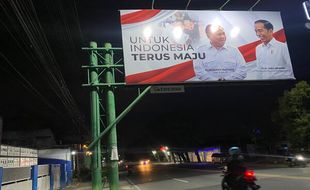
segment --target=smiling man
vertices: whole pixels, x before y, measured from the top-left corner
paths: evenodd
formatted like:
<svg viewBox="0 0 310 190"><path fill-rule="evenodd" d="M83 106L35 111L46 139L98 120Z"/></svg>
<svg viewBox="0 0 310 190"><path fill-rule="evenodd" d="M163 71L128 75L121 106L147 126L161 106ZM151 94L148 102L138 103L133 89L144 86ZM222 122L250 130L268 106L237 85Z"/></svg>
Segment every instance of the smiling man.
<svg viewBox="0 0 310 190"><path fill-rule="evenodd" d="M229 80L242 80L246 77L245 62L243 57L237 48L230 46L225 44L226 40L226 35L223 27L218 25L214 25L208 24L205 30L206 34L210 41L210 43L199 47L197 50L198 53L207 55L202 59L198 59L194 60L194 68L196 76L199 80L205 81L210 80L216 81Z"/></svg>
<svg viewBox="0 0 310 190"><path fill-rule="evenodd" d="M255 30L256 34L260 39L262 43L256 47L257 68L258 70L258 79L294 79L294 77L290 58L287 45L274 39L273 34L273 25L269 21L265 20L256 20L255 23Z"/></svg>

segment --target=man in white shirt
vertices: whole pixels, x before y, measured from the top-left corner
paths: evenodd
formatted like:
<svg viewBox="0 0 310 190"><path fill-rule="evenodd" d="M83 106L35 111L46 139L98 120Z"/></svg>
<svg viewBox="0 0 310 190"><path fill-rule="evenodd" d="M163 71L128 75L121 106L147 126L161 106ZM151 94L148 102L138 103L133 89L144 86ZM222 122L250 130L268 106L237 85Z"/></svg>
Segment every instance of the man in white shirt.
<svg viewBox="0 0 310 190"><path fill-rule="evenodd" d="M269 21L265 20L256 20L255 23L255 30L256 34L260 39L262 43L256 47L256 61L257 65L258 79L294 79L294 75L293 72L290 58L287 45L274 39L273 34L273 25Z"/></svg>
<svg viewBox="0 0 310 190"><path fill-rule="evenodd" d="M225 45L226 39L226 35L224 30L222 26L216 25L207 25L205 31L210 41L210 44L202 46L200 46L197 50L198 53L205 54L205 59L198 59L194 60L194 70L197 78L204 81L211 80L215 81L222 80L243 80L246 76L245 61L238 49L228 45Z"/></svg>

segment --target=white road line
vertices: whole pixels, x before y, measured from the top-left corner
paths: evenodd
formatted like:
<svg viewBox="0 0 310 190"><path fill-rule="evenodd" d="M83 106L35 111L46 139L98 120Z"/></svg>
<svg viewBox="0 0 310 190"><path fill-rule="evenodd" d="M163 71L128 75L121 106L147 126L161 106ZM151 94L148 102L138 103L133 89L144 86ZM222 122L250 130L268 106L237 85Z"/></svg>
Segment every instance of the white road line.
<svg viewBox="0 0 310 190"><path fill-rule="evenodd" d="M271 174L261 173L257 173L256 176L260 177L269 178L267 177L274 178L282 178L287 179L302 180L310 180L310 177L304 176L293 176L283 175Z"/></svg>
<svg viewBox="0 0 310 190"><path fill-rule="evenodd" d="M128 178L126 178L129 183L133 186L134 186L135 189L140 190L142 189L140 188L135 184Z"/></svg>
<svg viewBox="0 0 310 190"><path fill-rule="evenodd" d="M189 181L179 179L175 178L172 179L174 180L185 183L189 183Z"/></svg>

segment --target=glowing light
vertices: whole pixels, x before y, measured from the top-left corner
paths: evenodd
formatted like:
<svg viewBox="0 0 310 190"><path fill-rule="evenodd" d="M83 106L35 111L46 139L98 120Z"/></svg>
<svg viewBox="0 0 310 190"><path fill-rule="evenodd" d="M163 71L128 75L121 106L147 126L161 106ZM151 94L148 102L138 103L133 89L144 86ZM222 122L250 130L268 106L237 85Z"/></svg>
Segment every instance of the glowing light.
<svg viewBox="0 0 310 190"><path fill-rule="evenodd" d="M150 164L150 160L141 160L140 163L140 165L146 165Z"/></svg>
<svg viewBox="0 0 310 190"><path fill-rule="evenodd" d="M238 27L233 27L233 28L230 33L230 36L233 38L237 37L240 31L240 28Z"/></svg>
<svg viewBox="0 0 310 190"><path fill-rule="evenodd" d="M152 151L153 155L154 155L158 152L155 150Z"/></svg>
<svg viewBox="0 0 310 190"><path fill-rule="evenodd" d="M143 31L144 37L148 39L152 34L152 30L150 26L147 26L146 29L145 27Z"/></svg>
<svg viewBox="0 0 310 190"><path fill-rule="evenodd" d="M92 154L92 152L90 151L86 151L85 155L86 153L86 156L91 156Z"/></svg>
<svg viewBox="0 0 310 190"><path fill-rule="evenodd" d="M310 2L305 1L304 3L303 1L303 5L306 16L309 21L310 19L310 10L309 12L310 8Z"/></svg>
<svg viewBox="0 0 310 190"><path fill-rule="evenodd" d="M180 39L183 33L183 31L181 27L182 26L178 26L174 27L174 28L172 32L175 39Z"/></svg>
<svg viewBox="0 0 310 190"><path fill-rule="evenodd" d="M250 170L245 172L245 176L249 177L253 177L255 175L254 171Z"/></svg>
<svg viewBox="0 0 310 190"><path fill-rule="evenodd" d="M76 151L72 151L71 154L72 155L76 155Z"/></svg>
<svg viewBox="0 0 310 190"><path fill-rule="evenodd" d="M212 22L211 24L214 25L220 26L221 24L221 22L219 18L215 18Z"/></svg>
<svg viewBox="0 0 310 190"><path fill-rule="evenodd" d="M297 155L296 158L297 160L302 161L304 160L304 157L300 155Z"/></svg>
<svg viewBox="0 0 310 190"><path fill-rule="evenodd" d="M220 26L221 26L221 22L219 18L217 18L213 19L213 21L211 22L211 26L210 31L213 33L219 30Z"/></svg>
<svg viewBox="0 0 310 190"><path fill-rule="evenodd" d="M170 149L166 146L161 146L160 149L161 151L165 152L166 151Z"/></svg>

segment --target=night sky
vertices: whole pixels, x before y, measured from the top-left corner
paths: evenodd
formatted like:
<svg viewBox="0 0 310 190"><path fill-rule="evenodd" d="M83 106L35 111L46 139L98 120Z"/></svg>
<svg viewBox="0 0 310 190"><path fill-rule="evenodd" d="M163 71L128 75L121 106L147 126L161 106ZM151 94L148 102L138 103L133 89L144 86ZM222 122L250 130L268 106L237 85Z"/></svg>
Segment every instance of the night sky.
<svg viewBox="0 0 310 190"><path fill-rule="evenodd" d="M63 1L59 0L25 1L13 4L11 0L2 0L0 4L0 44L1 48L0 63L0 115L3 119L3 130L31 130L51 128L57 140L61 140L65 143L85 142L88 138L90 129L89 106L89 89L81 86L86 80L86 73L80 66L89 64L87 52L82 51L81 47L87 47L90 41L96 41L99 46L103 46L104 42L111 42L114 47L121 47L121 34L118 9L150 9L152 5L152 0L134 0L102 1L73 0ZM187 147L204 146L225 142L237 143L243 139L247 139L252 129L259 128L263 131L268 131L273 125L270 119L271 112L276 108L277 99L284 91L293 87L296 82L303 80L310 82L310 63L309 59L310 29L305 28L307 21L303 9L301 0L286 0L280 1L262 0L253 10L258 11L281 11L282 17L295 75L297 81L234 82L228 82L186 85L185 93L173 94L148 94L118 126L118 138L120 147L143 146L156 146L162 144ZM116 109L119 114L134 98L137 94L137 88L133 87L116 89ZM226 0L191 0L188 10L207 10L218 9ZM155 0L154 9L174 9L181 10L185 8L188 0ZM248 10L257 0L231 0L222 10ZM18 17L19 13L25 17Z"/></svg>

